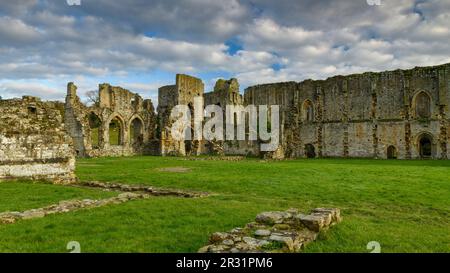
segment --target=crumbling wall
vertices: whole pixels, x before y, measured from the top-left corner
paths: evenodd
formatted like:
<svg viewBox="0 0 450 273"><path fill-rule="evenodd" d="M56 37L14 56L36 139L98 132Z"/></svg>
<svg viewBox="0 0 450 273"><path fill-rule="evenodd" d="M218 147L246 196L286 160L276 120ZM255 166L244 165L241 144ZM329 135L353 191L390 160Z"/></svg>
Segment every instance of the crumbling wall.
<svg viewBox="0 0 450 273"><path fill-rule="evenodd" d="M251 154L269 157L343 157L398 158L403 159L426 158L443 159L448 158L450 134L448 112L450 80L450 64L439 66L332 77L324 80L267 84L248 87L242 97L239 91L239 84L236 79L218 80L212 92L204 94L204 83L199 79L191 76L178 74L174 85L160 87L159 92L158 116L155 117L152 101L144 101L139 96L119 87L113 87L107 84L100 85L98 105L88 107L82 104L76 94L76 86L69 84L66 105L66 126L72 137L77 151L81 155L93 156L110 155L124 155L144 153L170 155L224 154L243 155ZM203 96L205 105L219 105L225 111L227 105L280 105L280 145L275 153L260 153L260 141L175 141L171 135L171 127L174 121L170 117L171 111L175 105L187 105L194 112L194 99L198 96ZM122 145L110 145L108 138L108 126L113 118L117 118L123 127ZM99 131L100 142L97 149L90 141L91 130L87 116L90 112L94 114L101 120L102 125ZM140 145L133 145L130 140L131 133L130 126L136 118L145 125Z"/></svg>
<svg viewBox="0 0 450 273"><path fill-rule="evenodd" d="M66 128L73 139L77 154L82 157L117 156L124 156L149 153L152 154L159 154L159 150L154 148L154 144L156 137L156 116L151 100L144 100L138 95L120 87L112 86L108 84L99 84L98 101L91 106L84 105L80 100L76 92L77 88L73 83L68 83L65 107L65 120ZM110 142L113 137L114 143Z"/></svg>
<svg viewBox="0 0 450 273"><path fill-rule="evenodd" d="M169 117L174 105L187 105L194 111L194 97L203 96L207 105L220 105L225 112L227 105L280 105L281 142L277 152L267 154L272 157L342 157L398 158L405 159L424 158L445 159L449 157L450 130L449 126L450 64L438 66L344 76L336 76L325 80L281 83L258 85L247 88L243 97L239 92L239 84L236 79L218 80L212 92L204 94L204 84L200 79L186 75L177 75L175 85L160 87L159 92L158 117L151 101L120 87L103 84L99 85L98 101L91 106L84 105L78 98L76 85L68 83L66 103L42 102L36 98L29 97L13 100L0 100L1 122L0 178L16 177L41 178L69 181L73 178L73 146L78 156L115 156L140 154L189 155L207 154L264 155L259 151L260 141L173 141L170 130L173 121ZM117 133L117 143L111 143L110 124ZM64 128L71 137L67 138Z"/></svg>
<svg viewBox="0 0 450 273"><path fill-rule="evenodd" d="M226 105L243 105L243 98L239 90L239 84L237 79L233 78L228 80L221 79L217 80L213 92L205 93L204 96L205 105L217 105L225 109Z"/></svg>
<svg viewBox="0 0 450 273"><path fill-rule="evenodd" d="M272 153L260 153L261 156L280 159L284 157L284 155L293 156L298 152L299 128L297 107L294 102L295 100L295 96L298 95L297 89L299 88L298 84L294 82L283 82L285 83L266 84L253 86L246 89L244 95L244 105L254 105L258 107L262 105L279 105L280 114L280 144L276 152ZM259 149L260 143L256 141L252 144Z"/></svg>
<svg viewBox="0 0 450 273"><path fill-rule="evenodd" d="M174 121L170 117L172 108L177 105L187 105L191 110L192 117L193 119L194 103L194 97L202 97L204 94L204 83L199 79L188 75L178 74L176 76L176 84L159 88L159 97L158 112L159 128L161 136L161 155L197 155L202 153L202 147L204 147L204 143L197 141L178 141L173 139L170 130L171 126Z"/></svg>
<svg viewBox="0 0 450 273"><path fill-rule="evenodd" d="M446 159L449 155L448 105L450 82L450 64L440 66L416 68L409 70L401 70L333 77L325 80L317 81L308 80L300 83L282 83L252 86L246 89L244 97L244 104L278 104L282 110L281 116L282 130L282 146L286 156L293 157L308 157L309 151L313 150L314 157L331 157L412 158L423 158ZM312 110L308 110L308 105L312 105ZM424 117L420 111L427 113ZM311 119L304 118L313 115Z"/></svg>
<svg viewBox="0 0 450 273"><path fill-rule="evenodd" d="M226 108L230 105L243 105L243 97L240 93L240 88L238 80L234 78L228 80L222 79L217 80L213 92L205 93L204 98L205 106L210 105L216 105L222 108L223 122L224 129L226 126ZM230 155L257 155L259 152L254 142L246 140L225 140L225 129L224 131L223 140L206 141L203 153L209 154ZM248 122L246 125L246 131L248 131ZM205 118L205 122L209 121Z"/></svg>
<svg viewBox="0 0 450 273"><path fill-rule="evenodd" d="M15 179L50 180L59 183L69 183L75 180L74 170L75 168L75 154L73 149L72 140L65 130L62 120L63 108L61 103L55 102L42 102L40 99L32 97L23 97L22 99L0 100L0 180L7 179Z"/></svg>

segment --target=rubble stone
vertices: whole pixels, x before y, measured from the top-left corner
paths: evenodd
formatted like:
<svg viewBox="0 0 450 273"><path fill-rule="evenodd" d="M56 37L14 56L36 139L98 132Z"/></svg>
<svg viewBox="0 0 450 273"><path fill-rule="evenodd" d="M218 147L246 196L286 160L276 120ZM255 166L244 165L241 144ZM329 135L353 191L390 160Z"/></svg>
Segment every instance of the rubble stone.
<svg viewBox="0 0 450 273"><path fill-rule="evenodd" d="M198 252L205 253L239 253L244 252L249 253L272 252L299 252L308 244L316 240L318 234L327 228L341 221L340 210L332 208L319 208L314 210L308 215L301 214L297 209L290 209L284 212L277 211L271 212L264 212L257 215L256 222L249 223L243 228L235 228L228 232L216 232L211 235L209 241L210 245L200 248Z"/></svg>
<svg viewBox="0 0 450 273"><path fill-rule="evenodd" d="M38 98L25 96L21 99L14 99L4 100L0 99L0 180L15 179L40 180L48 180L57 183L73 183L76 179L74 172L75 168L75 154L73 148L72 140L69 135L65 132L62 120L63 108L63 104L58 102L43 102Z"/></svg>

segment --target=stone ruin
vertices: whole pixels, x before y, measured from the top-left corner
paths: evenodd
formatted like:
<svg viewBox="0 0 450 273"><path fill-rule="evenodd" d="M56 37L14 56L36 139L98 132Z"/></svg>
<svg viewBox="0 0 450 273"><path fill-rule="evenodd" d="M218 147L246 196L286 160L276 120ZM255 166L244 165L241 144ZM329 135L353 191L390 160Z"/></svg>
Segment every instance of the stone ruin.
<svg viewBox="0 0 450 273"><path fill-rule="evenodd" d="M61 102L42 102L40 99L32 97L23 97L22 99L0 100L0 180L13 179L27 179L32 180L49 179L59 183L69 183L75 180L74 169L75 171L75 154L73 149L72 140L65 131L63 122L64 106Z"/></svg>
<svg viewBox="0 0 450 273"><path fill-rule="evenodd" d="M21 212L17 211L8 211L0 213L0 224L12 224L18 221L45 217L49 215L65 213L82 209L101 207L112 204L121 204L132 200L147 199L153 196L169 196L181 198L200 198L208 196L208 193L204 192L197 192L177 190L163 189L140 185L132 185L116 183L105 183L92 181L90 182L78 182L72 185L79 187L86 188L98 188L107 191L114 191L118 193L117 196L96 200L90 199L76 200L63 200L56 204L54 204L44 207L26 210Z"/></svg>
<svg viewBox="0 0 450 273"><path fill-rule="evenodd" d="M202 80L183 75L177 75L177 83L173 86L164 87L159 90L159 105L160 126L163 130L161 155L195 155L204 154L253 155L274 158L304 158L337 157L400 159L447 159L450 155L449 143L450 137L449 115L450 89L450 64L429 67L418 67L408 70L399 70L376 73L367 73L333 77L325 80L277 83L252 86L246 89L243 98L239 92L239 85L236 79L218 81L213 92L204 93ZM173 121L167 120L171 108L177 104L192 105L195 95L204 97L205 105L215 104L223 108L227 105L280 105L281 141L277 150L270 153L259 152L260 141L231 141L217 142L187 141L183 143L174 141L168 135L168 129Z"/></svg>
<svg viewBox="0 0 450 273"><path fill-rule="evenodd" d="M228 232L217 232L212 234L209 239L209 244L201 248L198 253L292 253L299 252L305 248L308 244L316 240L319 233L342 221L340 210L336 208L316 208L308 215L302 214L296 209L292 209L282 212L278 211L272 212L264 212L256 216L255 222L248 223L244 228L236 228Z"/></svg>
<svg viewBox="0 0 450 273"><path fill-rule="evenodd" d="M90 106L83 104L77 94L77 87L72 83L68 84L65 104L54 102L43 102L35 98L25 97L21 100L0 100L0 147L0 178L17 177L43 178L73 177L73 154L82 157L143 155L176 155L185 156L205 154L209 155L256 156L279 159L288 158L353 157L359 158L412 159L426 158L435 159L447 159L450 155L449 143L450 137L449 115L450 89L450 64L443 65L410 69L332 77L325 80L311 80L258 85L248 87L241 96L238 80L234 79L217 81L213 91L206 93L204 85L200 79L186 75L176 75L176 84L159 88L158 108L156 113L152 102L128 90L106 84L99 84L98 101ZM225 110L227 105L280 105L280 143L276 151L269 153L259 151L260 141L241 140L225 141L175 141L170 134L171 125L170 112L175 105L188 105L192 112L205 109L194 109L194 99L197 95L203 97L205 105L219 105Z"/></svg>
<svg viewBox="0 0 450 273"><path fill-rule="evenodd" d="M170 115L173 107L177 105L188 105L192 112L194 109L194 97L203 96L204 92L204 83L199 79L191 76L178 74L180 75L176 75L176 85L162 86L158 91L158 116L160 132L161 150L161 155L180 155L201 154L201 143L198 141L177 141L172 138L171 131L171 127L174 120L171 120Z"/></svg>
<svg viewBox="0 0 450 273"><path fill-rule="evenodd" d="M246 104L276 104L281 106L282 137L280 148L283 157L302 157L306 158L327 157L340 157L398 159L418 159L422 158L439 159L446 159L450 156L449 143L450 134L449 117L450 87L450 64L430 67L420 67L408 70L399 70L376 73L367 73L344 76L337 76L324 80L315 81L309 80L298 83L294 82L260 85L250 87L245 91L244 100Z"/></svg>
<svg viewBox="0 0 450 273"><path fill-rule="evenodd" d="M73 139L76 152L78 156L83 157L116 156L124 156L148 153L158 154L158 141L155 146L154 140L156 139L156 117L152 102L148 99L144 100L138 95L120 87L115 87L108 84L99 84L98 99L92 106L87 106L81 102L76 92L77 88L73 83L69 83L67 89L67 94L65 106L65 116L64 120L67 131Z"/></svg>

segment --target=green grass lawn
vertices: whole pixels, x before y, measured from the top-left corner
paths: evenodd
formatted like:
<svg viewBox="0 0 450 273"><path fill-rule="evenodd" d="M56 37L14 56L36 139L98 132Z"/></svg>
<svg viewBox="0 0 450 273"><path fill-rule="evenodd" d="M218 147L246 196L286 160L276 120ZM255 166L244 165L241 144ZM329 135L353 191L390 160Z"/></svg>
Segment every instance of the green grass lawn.
<svg viewBox="0 0 450 273"><path fill-rule="evenodd" d="M77 174L81 180L94 180L149 185L169 188L205 191L213 193L210 197L198 199L186 199L170 197L158 197L99 208L57 215L0 226L0 252L65 252L66 243L74 240L80 242L82 252L194 252L206 243L210 232L225 231L252 221L257 213L267 210L283 210L293 207L306 211L316 207L341 207L344 221L319 237L318 241L308 246L306 252L370 252L365 248L369 241L379 241L382 252L450 252L450 161L397 161L332 159L265 162L254 159L234 162L222 161L191 161L179 158L144 157L84 159L77 162ZM172 173L159 170L168 167L185 167L191 170L186 173ZM6 192L0 190L1 203ZM26 198L27 192L19 194Z"/></svg>

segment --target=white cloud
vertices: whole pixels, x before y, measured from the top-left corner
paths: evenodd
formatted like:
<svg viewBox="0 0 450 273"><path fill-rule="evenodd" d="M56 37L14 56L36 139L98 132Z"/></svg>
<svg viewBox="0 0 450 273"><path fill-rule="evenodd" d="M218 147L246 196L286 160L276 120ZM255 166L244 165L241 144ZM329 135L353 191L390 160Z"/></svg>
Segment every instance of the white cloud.
<svg viewBox="0 0 450 273"><path fill-rule="evenodd" d="M31 43L36 43L40 41L41 35L37 29L24 23L24 22L18 19L13 18L6 16L2 16L4 17L0 17L0 37L2 45L16 46L27 45Z"/></svg>
<svg viewBox="0 0 450 273"><path fill-rule="evenodd" d="M17 81L12 82L10 81L0 82L0 93L3 99L8 98L27 96L32 96L43 97L49 99L61 99L61 92L60 92L54 88L48 86L40 83Z"/></svg>
<svg viewBox="0 0 450 273"><path fill-rule="evenodd" d="M65 94L65 82L80 78L80 90L90 90L105 78L112 79L124 86L153 98L159 84L164 85L163 81L149 82L132 78L135 73L150 75L154 72L204 74L214 71L214 78L221 73L237 77L243 86L269 82L325 78L332 75L401 68L450 62L450 3L442 0L417 1L413 0L382 1L382 6L368 6L365 1L285 0L239 0L223 1L189 0L185 1L163 0L148 1L134 0L128 2L100 0L84 0L80 7L69 7L62 1L19 0L0 3L0 78L4 81L35 82L29 88L44 97L57 97L51 90L58 90L58 94ZM231 38L238 44L236 48L231 48L234 54L228 54L229 47L225 45ZM25 88L8 85L8 94L16 94ZM47 81L52 88L43 89ZM1 95L7 91L3 86Z"/></svg>

